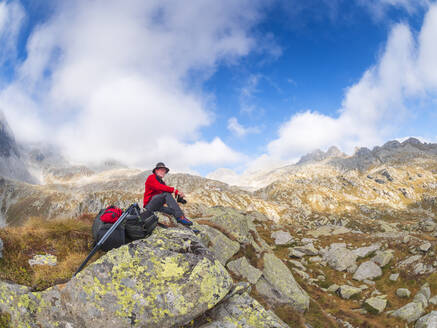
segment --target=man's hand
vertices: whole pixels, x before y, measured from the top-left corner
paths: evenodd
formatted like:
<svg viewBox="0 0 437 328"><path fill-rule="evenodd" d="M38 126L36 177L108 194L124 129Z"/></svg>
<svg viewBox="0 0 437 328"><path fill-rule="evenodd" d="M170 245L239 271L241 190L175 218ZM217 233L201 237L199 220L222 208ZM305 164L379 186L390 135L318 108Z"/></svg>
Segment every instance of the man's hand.
<svg viewBox="0 0 437 328"><path fill-rule="evenodd" d="M186 197L185 196L185 195L182 191L178 191L178 195L182 198Z"/></svg>

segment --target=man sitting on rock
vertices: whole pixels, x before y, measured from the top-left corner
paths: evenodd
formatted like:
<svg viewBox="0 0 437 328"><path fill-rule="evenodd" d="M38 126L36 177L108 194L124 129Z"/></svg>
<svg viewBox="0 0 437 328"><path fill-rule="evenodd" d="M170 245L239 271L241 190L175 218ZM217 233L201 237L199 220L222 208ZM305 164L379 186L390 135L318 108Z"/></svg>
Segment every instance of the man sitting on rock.
<svg viewBox="0 0 437 328"><path fill-rule="evenodd" d="M177 222L190 227L193 224L190 220L186 218L183 212L180 208L172 194L173 193L181 198L185 196L183 192L178 190L173 187L167 186L163 180L162 180L169 170L163 162L159 162L153 170L151 175L147 179L145 183L145 190L143 203L143 207L152 212L159 211L174 216ZM165 203L168 206L164 206Z"/></svg>

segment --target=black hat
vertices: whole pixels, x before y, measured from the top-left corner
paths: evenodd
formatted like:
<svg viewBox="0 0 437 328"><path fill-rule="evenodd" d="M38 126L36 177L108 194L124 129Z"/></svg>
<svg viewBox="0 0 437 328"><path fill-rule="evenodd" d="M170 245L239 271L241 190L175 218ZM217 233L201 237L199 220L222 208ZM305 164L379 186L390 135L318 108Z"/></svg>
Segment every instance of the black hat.
<svg viewBox="0 0 437 328"><path fill-rule="evenodd" d="M160 162L158 162L152 172L155 173L155 170L159 168L164 168L166 169L166 173L170 172L169 171L169 168L166 167L164 163Z"/></svg>

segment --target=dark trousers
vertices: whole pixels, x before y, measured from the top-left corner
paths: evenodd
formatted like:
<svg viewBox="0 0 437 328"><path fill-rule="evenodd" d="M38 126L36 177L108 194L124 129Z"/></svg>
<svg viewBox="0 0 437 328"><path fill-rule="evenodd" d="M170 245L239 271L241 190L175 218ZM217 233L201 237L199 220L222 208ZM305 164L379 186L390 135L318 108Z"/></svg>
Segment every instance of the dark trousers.
<svg viewBox="0 0 437 328"><path fill-rule="evenodd" d="M184 216L183 212L180 208L173 196L169 192L166 192L153 196L146 206L145 208L150 211L153 212L157 211L174 216L176 218ZM164 206L165 203L168 206Z"/></svg>

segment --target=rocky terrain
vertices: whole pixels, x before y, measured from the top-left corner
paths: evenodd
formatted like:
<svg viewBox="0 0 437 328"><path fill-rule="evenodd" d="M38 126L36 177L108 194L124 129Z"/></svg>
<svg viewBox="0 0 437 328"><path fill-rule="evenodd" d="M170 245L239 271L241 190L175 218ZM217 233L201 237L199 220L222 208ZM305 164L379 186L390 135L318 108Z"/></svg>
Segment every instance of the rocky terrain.
<svg viewBox="0 0 437 328"><path fill-rule="evenodd" d="M436 258L437 232L437 146L411 138L402 142L392 141L374 149L360 148L351 157L332 147L327 152L316 151L305 156L297 163L268 172L253 174L252 185L231 186L223 182L186 174L169 174L165 182L184 191L189 199L183 210L194 220L200 233L196 235L184 228L157 229L149 238L133 242L101 256L76 277L41 290L18 279L0 282L0 323L14 327L271 327L437 327L437 262ZM8 145L9 153L2 152L3 165L7 168L9 157L19 158L31 179L3 170L0 180L0 224L5 227L22 226L34 216L45 220L70 219L94 213L112 203L124 207L136 201L141 205L145 179L150 172L128 168L113 160L93 167L70 165L55 149L48 147L15 145L9 131L2 145ZM0 230L0 255L0 275L11 245L7 233ZM27 249L23 256L26 260L39 261L38 252ZM46 250L56 255L56 246ZM22 270L34 270L27 263Z"/></svg>
<svg viewBox="0 0 437 328"><path fill-rule="evenodd" d="M316 229L300 228L292 224L277 224L258 212L248 212L218 206L205 209L200 217L193 220L200 234L193 234L191 230L181 227L158 229L148 238L136 241L104 254L97 260L90 264L76 277L42 290L6 281L0 282L0 319L11 327L144 327L425 327L434 327L437 310L437 279L435 249L436 225L432 219L421 222L416 231L380 232L364 232L339 225L322 225ZM29 262L34 265L35 258L29 253ZM3 235L6 239L5 257L8 249L7 235ZM39 259L39 265L50 265Z"/></svg>

